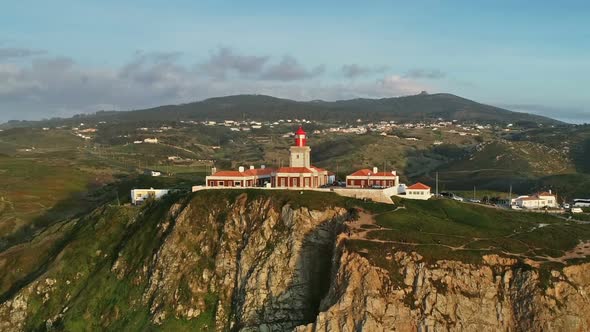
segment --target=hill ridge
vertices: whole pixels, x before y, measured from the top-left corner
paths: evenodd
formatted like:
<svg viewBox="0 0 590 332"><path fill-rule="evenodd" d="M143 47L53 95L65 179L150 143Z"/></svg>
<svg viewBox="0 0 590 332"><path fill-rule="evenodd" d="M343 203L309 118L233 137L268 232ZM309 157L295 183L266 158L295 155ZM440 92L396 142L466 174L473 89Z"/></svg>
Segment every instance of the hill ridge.
<svg viewBox="0 0 590 332"><path fill-rule="evenodd" d="M549 125L558 125L564 122L542 116L513 111L481 103L449 93L435 93L383 98L360 98L331 101L299 101L262 94L242 94L214 97L198 101L181 104L165 105L144 109L124 111L99 111L93 114L74 116L70 118L60 118L36 121L10 121L0 126L5 128L16 127L30 127L74 123L82 119L86 121L104 121L127 122L198 120L223 120L247 118L253 120L273 120L295 118L303 118L321 121L328 121L336 119L343 121L354 121L359 118L368 121L391 120L406 122L442 119L488 123L528 122Z"/></svg>

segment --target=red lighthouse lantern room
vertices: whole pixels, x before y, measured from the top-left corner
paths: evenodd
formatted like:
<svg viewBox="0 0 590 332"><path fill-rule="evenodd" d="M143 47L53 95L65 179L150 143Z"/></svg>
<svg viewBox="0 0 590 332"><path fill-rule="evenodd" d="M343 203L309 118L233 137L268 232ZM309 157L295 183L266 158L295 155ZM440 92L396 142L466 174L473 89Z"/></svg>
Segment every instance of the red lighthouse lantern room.
<svg viewBox="0 0 590 332"><path fill-rule="evenodd" d="M295 146L300 147L306 146L307 142L306 136L306 132L301 128L303 127L299 127L299 128L295 134Z"/></svg>

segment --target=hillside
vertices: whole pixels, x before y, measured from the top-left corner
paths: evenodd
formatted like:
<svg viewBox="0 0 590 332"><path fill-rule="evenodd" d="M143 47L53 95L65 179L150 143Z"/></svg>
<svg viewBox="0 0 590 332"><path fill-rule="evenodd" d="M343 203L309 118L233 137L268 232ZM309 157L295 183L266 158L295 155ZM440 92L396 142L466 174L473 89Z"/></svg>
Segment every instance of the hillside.
<svg viewBox="0 0 590 332"><path fill-rule="evenodd" d="M37 122L10 122L2 126L6 128L20 126L46 126L64 124L77 124L82 120L86 122L106 121L111 122L132 122L136 123L193 120L197 121L230 119L237 120L246 119L266 121L297 118L324 121L353 121L360 119L374 121L386 120L411 121L434 120L440 118L448 120L471 121L486 123L526 123L561 124L556 120L531 114L514 112L496 107L482 104L450 94L419 94L421 95L378 99L356 99L331 102L319 101L302 102L261 95L241 95L213 98L198 102L179 105L171 105L142 110L115 112L99 112L94 115Z"/></svg>
<svg viewBox="0 0 590 332"><path fill-rule="evenodd" d="M327 193L246 190L240 191L204 191L189 195L177 195L140 207L105 205L84 216L56 224L38 235L33 241L0 252L0 327L4 331L31 330L73 330L134 331L157 330L192 331L348 331L358 329L369 331L430 329L439 330L587 330L589 318L584 293L590 291L590 280L587 275L590 246L590 226L562 220L546 215L504 211L446 200L421 202L398 201L399 208L349 199Z"/></svg>

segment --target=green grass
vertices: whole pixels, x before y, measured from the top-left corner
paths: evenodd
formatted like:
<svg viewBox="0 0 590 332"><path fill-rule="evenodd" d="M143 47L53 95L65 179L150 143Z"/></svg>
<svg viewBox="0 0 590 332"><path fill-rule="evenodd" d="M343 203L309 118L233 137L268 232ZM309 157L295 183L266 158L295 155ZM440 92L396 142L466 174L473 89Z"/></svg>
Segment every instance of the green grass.
<svg viewBox="0 0 590 332"><path fill-rule="evenodd" d="M399 249L415 251L421 254L426 261L433 262L440 259L452 259L481 264L481 256L494 253L523 259L527 257L543 261L543 256L559 257L582 241L590 241L590 225L582 225L566 221L546 214L517 212L462 203L450 200L435 200L423 201L401 200L400 204L406 208L395 211L383 213L376 217L377 224L384 228L380 230L370 230L366 239L386 241L385 246L393 246Z"/></svg>

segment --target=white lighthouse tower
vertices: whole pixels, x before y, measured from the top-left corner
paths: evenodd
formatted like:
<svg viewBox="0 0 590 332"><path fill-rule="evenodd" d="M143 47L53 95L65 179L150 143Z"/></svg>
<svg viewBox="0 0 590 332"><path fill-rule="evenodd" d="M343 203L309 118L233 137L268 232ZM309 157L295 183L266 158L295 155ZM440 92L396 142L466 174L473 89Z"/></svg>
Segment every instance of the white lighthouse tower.
<svg viewBox="0 0 590 332"><path fill-rule="evenodd" d="M290 167L303 167L308 168L311 166L310 155L311 148L305 144L307 144L307 139L305 131L300 127L295 134L295 145L290 147Z"/></svg>

